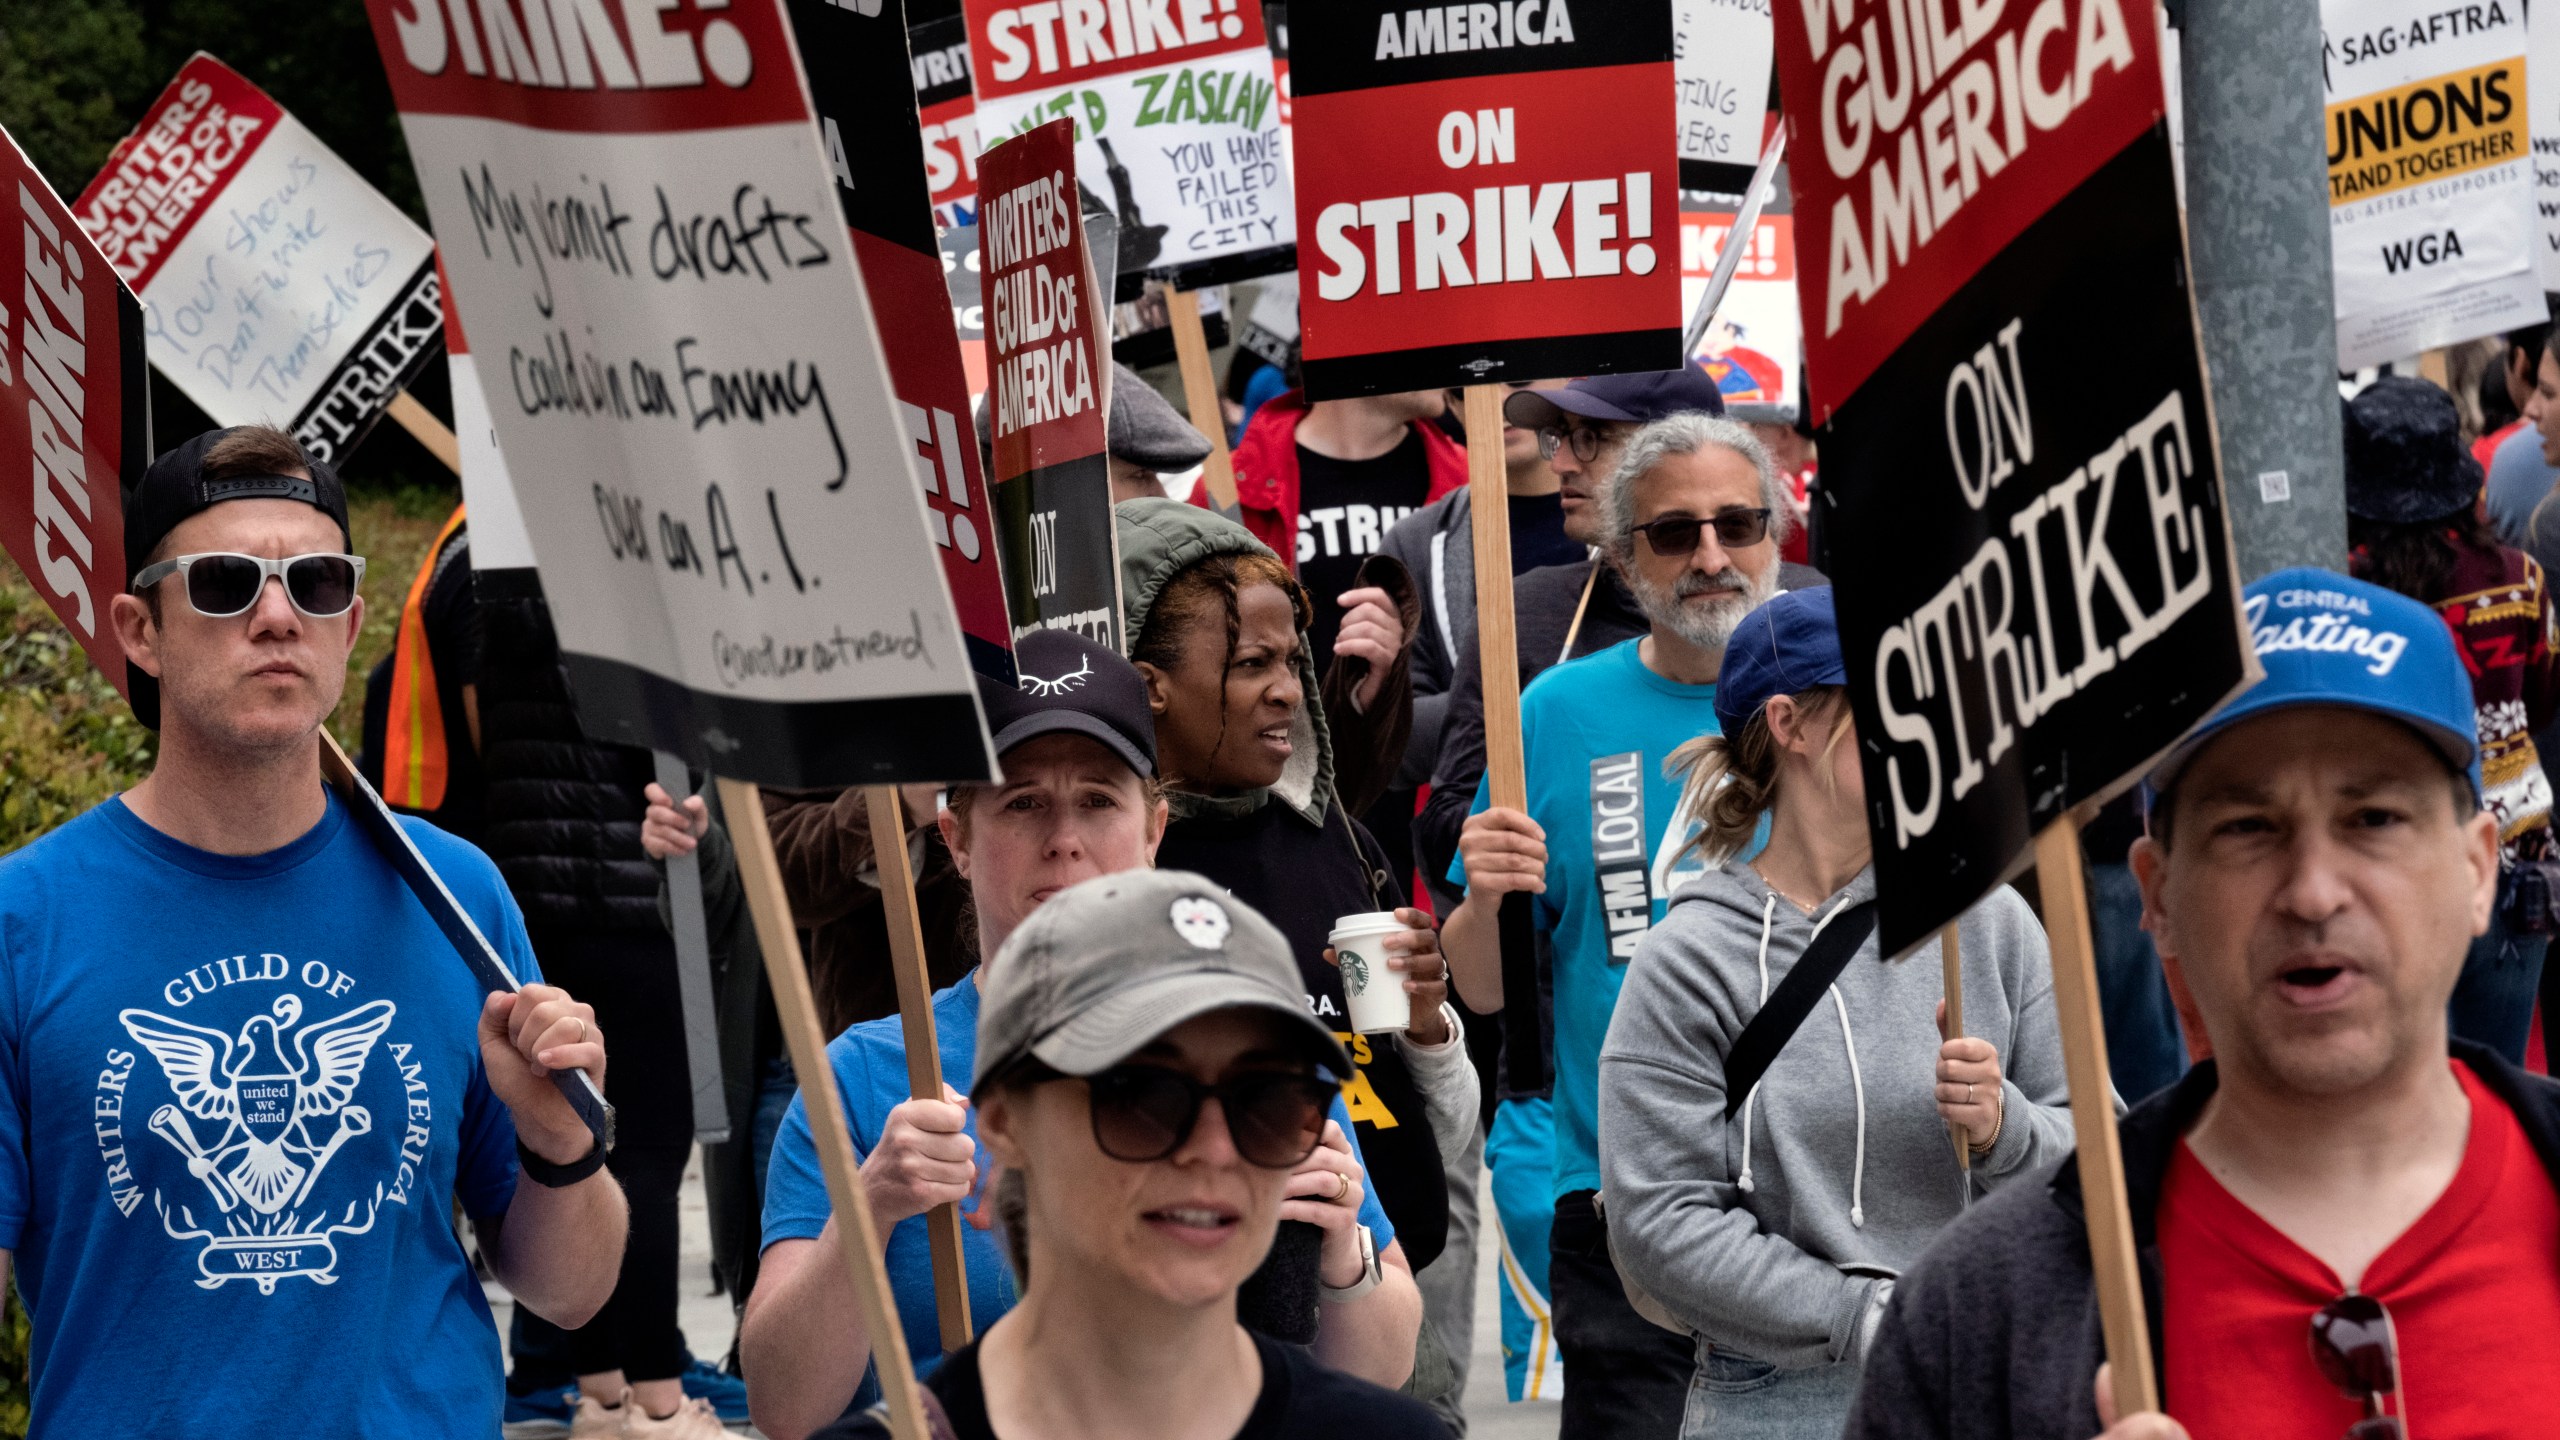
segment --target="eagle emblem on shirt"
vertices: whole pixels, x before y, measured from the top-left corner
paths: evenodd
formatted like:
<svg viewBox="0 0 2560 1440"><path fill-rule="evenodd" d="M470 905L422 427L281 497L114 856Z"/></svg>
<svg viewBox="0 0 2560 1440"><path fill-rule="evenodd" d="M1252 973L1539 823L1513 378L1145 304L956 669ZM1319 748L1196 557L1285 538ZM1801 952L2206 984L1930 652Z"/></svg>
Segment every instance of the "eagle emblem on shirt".
<svg viewBox="0 0 2560 1440"><path fill-rule="evenodd" d="M253 1279L266 1294L284 1274L301 1274L327 1285L336 1279L330 1236L369 1230L371 1215L357 1226L353 1206L340 1224L306 1225L301 1213L341 1147L375 1128L366 1107L351 1103L369 1058L397 1012L392 1002L377 999L327 1019L301 1024L302 1000L284 994L232 1034L136 1008L120 1011L122 1027L157 1060L175 1101L152 1112L147 1128L175 1150L216 1207L223 1235L201 1227L188 1207L174 1207L189 1229L179 1230L167 1199L155 1197L172 1238L211 1240L200 1261L206 1289L233 1279Z"/></svg>
<svg viewBox="0 0 2560 1440"><path fill-rule="evenodd" d="M124 1028L157 1059L178 1104L155 1111L149 1127L185 1156L190 1174L203 1182L223 1211L241 1204L262 1215L272 1215L305 1198L344 1142L371 1129L370 1113L350 1103L374 1045L397 1013L390 1001L374 1000L333 1018L294 1029L302 1008L297 996L278 996L268 1013L252 1016L235 1036L138 1009L120 1012ZM209 1146L200 1142L185 1115L223 1127Z"/></svg>

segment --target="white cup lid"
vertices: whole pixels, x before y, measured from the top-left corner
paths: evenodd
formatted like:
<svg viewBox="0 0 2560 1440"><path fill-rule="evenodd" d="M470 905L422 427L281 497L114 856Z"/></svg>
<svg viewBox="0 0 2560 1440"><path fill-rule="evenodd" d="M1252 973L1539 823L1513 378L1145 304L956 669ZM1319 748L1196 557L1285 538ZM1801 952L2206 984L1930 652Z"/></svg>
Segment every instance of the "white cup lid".
<svg viewBox="0 0 2560 1440"><path fill-rule="evenodd" d="M1372 912L1342 916L1335 924L1334 934L1380 929L1402 929L1407 928L1394 912Z"/></svg>

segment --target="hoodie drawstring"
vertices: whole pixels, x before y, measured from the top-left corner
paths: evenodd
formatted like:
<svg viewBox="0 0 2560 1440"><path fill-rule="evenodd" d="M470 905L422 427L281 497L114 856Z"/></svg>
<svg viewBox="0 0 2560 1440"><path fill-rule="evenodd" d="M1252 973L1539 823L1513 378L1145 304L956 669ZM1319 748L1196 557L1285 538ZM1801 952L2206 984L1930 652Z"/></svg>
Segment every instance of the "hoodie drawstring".
<svg viewBox="0 0 2560 1440"><path fill-rule="evenodd" d="M1855 1093L1857 1119L1856 1138L1857 1150L1853 1173L1851 1220L1854 1227L1863 1228L1862 1206L1866 1119L1862 1077L1859 1070L1845 1004L1835 984L1829 988L1841 1021ZM1759 1084L1755 1084L1743 1103L1743 1158L1736 1184L1745 1195L1755 1190L1752 1167L1753 1118ZM1771 938L1776 895L1773 890L1764 903L1763 926L1758 955L1760 1005L1765 1006L1769 995L1768 949ZM1846 895L1815 923L1815 937L1849 905Z"/></svg>
<svg viewBox="0 0 2560 1440"><path fill-rule="evenodd" d="M1752 1171L1753 1113L1758 1089L1757 1084L1746 1097L1743 1106L1743 1156L1738 1182L1739 1189L1747 1195L1755 1189ZM1759 1005L1765 1006L1770 989L1767 959L1776 897L1773 890L1764 903L1763 928L1758 949Z"/></svg>
<svg viewBox="0 0 2560 1440"><path fill-rule="evenodd" d="M1856 1145L1850 1215L1853 1228L1863 1228L1863 1173L1865 1157L1866 1117L1862 1078L1854 1045L1849 1016L1842 994L1835 984L1828 988L1843 1030L1844 1045L1852 1078L1856 1107Z"/></svg>

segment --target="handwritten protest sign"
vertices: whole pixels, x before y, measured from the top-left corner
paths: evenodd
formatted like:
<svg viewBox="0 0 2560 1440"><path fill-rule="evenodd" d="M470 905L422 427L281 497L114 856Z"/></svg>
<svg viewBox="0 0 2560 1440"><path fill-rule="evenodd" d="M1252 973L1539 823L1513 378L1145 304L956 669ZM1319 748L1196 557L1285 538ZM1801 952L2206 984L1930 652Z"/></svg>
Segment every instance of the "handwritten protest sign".
<svg viewBox="0 0 2560 1440"><path fill-rule="evenodd" d="M2527 104L2529 112L2528 139L2533 160L2533 190L2540 221L2535 236L2541 283L2546 292L2560 289L2560 10L2546 5L2528 16Z"/></svg>
<svg viewBox="0 0 2560 1440"><path fill-rule="evenodd" d="M2510 4L2447 8L2420 0L2322 0L2323 60L2339 366L2352 370L2546 319L2529 138L2525 11Z"/></svg>
<svg viewBox="0 0 2560 1440"><path fill-rule="evenodd" d="M147 466L141 305L12 138L0 130L0 542L104 674L123 690L127 663L109 620L109 602L126 587L121 496Z"/></svg>
<svg viewBox="0 0 2560 1440"><path fill-rule="evenodd" d="M1796 287L1797 261L1791 200L1781 166L1774 199L1767 201L1743 242L1747 248L1693 358L1716 383L1730 414L1753 420L1793 420L1797 414L1803 343ZM1693 311L1706 288L1725 245L1732 242L1741 197L1684 192L1680 219L1683 311Z"/></svg>
<svg viewBox="0 0 2560 1440"><path fill-rule="evenodd" d="M1008 584L1017 635L1034 628L1072 628L1113 649L1125 649L1118 589L1118 561L1106 456L1109 368L1107 345L1108 301L1099 295L1079 211L1072 122L1053 121L997 145L982 156L981 277L991 384L987 397Z"/></svg>
<svg viewBox="0 0 2560 1440"><path fill-rule="evenodd" d="M880 329L897 408L923 476L927 518L975 670L1009 684L1015 680L1006 599L961 350L944 305L941 250L929 194L929 152L919 141L918 103L907 87L904 16L898 0L878 0L868 11L819 0L789 0L787 8L836 177L836 190L870 306Z"/></svg>
<svg viewBox="0 0 2560 1440"><path fill-rule="evenodd" d="M458 460L457 469L470 524L468 553L477 590L484 597L528 597L540 594L536 556L472 355L448 285L443 302L446 346Z"/></svg>
<svg viewBox="0 0 2560 1440"><path fill-rule="evenodd" d="M2057 0L1995 13L1910 47L1920 81L1886 107L1877 77L1831 57L1907 32L1879 0L1808 11L1778 6L1778 56L1785 93L1827 96L1823 110L1799 116L1794 229L1809 263L1798 278L1841 630L1864 761L1886 954L1917 946L2023 864L2032 833L2083 802L2107 795L2241 684L2249 665L2169 157L2155 28L2147 10L2120 0Z"/></svg>
<svg viewBox="0 0 2560 1440"><path fill-rule="evenodd" d="M1769 0L1674 0L1675 69L1678 80L1677 128L1681 186L1685 190L1739 193L1748 182L1761 148L1768 111L1773 42Z"/></svg>
<svg viewBox="0 0 2560 1440"><path fill-rule="evenodd" d="M924 0L908 8L909 61L932 202L938 217L948 223L972 221L975 217L977 164L980 147L970 71L966 21L956 0Z"/></svg>
<svg viewBox="0 0 2560 1440"><path fill-rule="evenodd" d="M1576 375L1668 369L1680 364L1680 285L1673 144L1675 95L1670 6L1599 5L1571 0L1381 10L1337 0L1300 0L1291 11L1304 383L1313 398Z"/></svg>
<svg viewBox="0 0 2560 1440"><path fill-rule="evenodd" d="M765 784L800 785L987 777L993 761L925 514L912 429L898 409L831 188L831 171L778 0L678 12L561 5L544 25L495 0L471 16L405 0L368 0L372 19L493 419L541 569L583 722L595 737L675 752L694 765Z"/></svg>
<svg viewBox="0 0 2560 1440"><path fill-rule="evenodd" d="M1120 227L1116 272L1150 272L1182 290L1289 269L1294 263L1295 223L1280 142L1275 76L1259 8L1249 0L1084 0L1068 6L1012 0L966 0L979 132L988 143L1062 117L1076 123L1078 170L1086 184L1105 183Z"/></svg>
<svg viewBox="0 0 2560 1440"><path fill-rule="evenodd" d="M143 300L149 360L221 424L268 423L290 430L315 457L336 463L354 449L396 395L433 359L440 328L438 285L430 237L261 90L211 55L191 57L74 204L82 224Z"/></svg>

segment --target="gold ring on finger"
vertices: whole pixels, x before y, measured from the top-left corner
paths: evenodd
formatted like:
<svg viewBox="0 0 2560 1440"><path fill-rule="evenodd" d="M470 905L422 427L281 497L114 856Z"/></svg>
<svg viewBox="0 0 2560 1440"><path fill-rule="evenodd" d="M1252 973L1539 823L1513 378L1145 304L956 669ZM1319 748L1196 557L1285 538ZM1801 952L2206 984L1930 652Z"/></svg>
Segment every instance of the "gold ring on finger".
<svg viewBox="0 0 2560 1440"><path fill-rule="evenodd" d="M1336 1172L1335 1176L1337 1187L1336 1192L1332 1198L1332 1203L1340 1204L1346 1201L1351 1192L1352 1186L1348 1176L1340 1172Z"/></svg>

